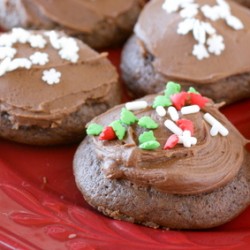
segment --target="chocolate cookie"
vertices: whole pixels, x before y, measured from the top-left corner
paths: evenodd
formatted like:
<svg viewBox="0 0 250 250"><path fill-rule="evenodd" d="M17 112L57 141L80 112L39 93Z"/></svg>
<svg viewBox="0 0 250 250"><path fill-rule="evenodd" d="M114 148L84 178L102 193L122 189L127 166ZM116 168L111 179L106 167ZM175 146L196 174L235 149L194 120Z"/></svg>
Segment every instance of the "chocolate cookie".
<svg viewBox="0 0 250 250"><path fill-rule="evenodd" d="M36 29L62 29L68 34L79 38L92 47L96 48L100 48L117 45L124 41L131 33L138 16L146 0L98 0L94 1L84 0L81 1L77 0L52 1L40 0L0 0L0 26L6 29L20 26L20 27Z"/></svg>
<svg viewBox="0 0 250 250"><path fill-rule="evenodd" d="M250 1L248 0L233 0L235 1L249 8L250 8Z"/></svg>
<svg viewBox="0 0 250 250"><path fill-rule="evenodd" d="M249 154L244 148L246 141L227 119L218 110L218 106L208 99L196 92L194 88L190 88L188 92L181 92L180 85L169 82L164 94L147 96L137 101L118 106L95 118L88 124L87 133L89 134L78 148L74 158L74 170L77 186L89 204L106 215L116 219L129 221L152 227L163 227L179 229L201 229L214 227L230 221L240 213L249 205L250 199L249 173L250 169L250 159Z"/></svg>
<svg viewBox="0 0 250 250"><path fill-rule="evenodd" d="M27 31L20 28L16 28L11 32L0 35L0 98L1 102L0 115L0 136L15 141L28 144L47 145L75 142L81 140L84 135L83 131L87 122L97 115L105 111L116 104L120 103L120 86L118 82L118 75L116 70L107 58L107 53L99 54L80 41L71 37L67 37L64 33L60 33L53 31L48 32L40 31Z"/></svg>
<svg viewBox="0 0 250 250"><path fill-rule="evenodd" d="M135 34L127 43L123 51L122 56L121 70L123 79L130 92L136 96L142 96L151 93L156 93L164 88L166 82L170 80L175 80L179 82L187 88L192 85L196 87L203 94L217 101L225 101L228 103L241 99L250 97L250 56L249 52L250 30L250 10L232 1L220 1L210 0L204 1L198 0L184 6L175 4L169 0L156 0L148 3L143 10L135 27Z"/></svg>

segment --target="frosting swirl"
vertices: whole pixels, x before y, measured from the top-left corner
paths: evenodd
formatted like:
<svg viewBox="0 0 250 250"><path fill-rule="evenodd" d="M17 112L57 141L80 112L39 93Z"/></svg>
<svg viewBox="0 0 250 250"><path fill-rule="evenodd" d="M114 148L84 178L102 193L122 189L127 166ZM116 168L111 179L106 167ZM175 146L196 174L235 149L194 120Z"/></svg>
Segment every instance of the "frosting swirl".
<svg viewBox="0 0 250 250"><path fill-rule="evenodd" d="M196 42L190 33L184 36L177 34L178 25L183 19L179 12L167 13L162 7L164 0L156 0L148 3L142 12L135 28L135 34L143 43L146 48L154 57L153 65L156 71L172 79L190 81L204 84L214 82L233 75L249 72L250 68L249 39L250 41L250 13L249 9L245 8L234 2L228 1L232 14L241 20L244 25L244 29L239 30L235 30L228 26L223 20L213 21L211 23L216 30L224 37L225 49L219 56L211 56L203 60L198 60L192 53L192 49ZM196 2L202 6L206 4L212 6L217 2L214 0L197 0ZM196 17L203 21L209 20L201 15Z"/></svg>
<svg viewBox="0 0 250 250"><path fill-rule="evenodd" d="M147 151L143 150L138 147L138 137L143 130L134 125L130 126L123 140L102 141L95 137L92 138L100 164L107 178L126 179L134 183L154 188L167 193L180 194L196 194L204 192L208 192L225 185L235 177L241 167L244 159L244 145L246 142L242 136L224 116L218 111L218 107L212 103L208 103L200 112L193 114L185 115L185 117L194 123L194 134L199 142L194 146L190 148L185 148L179 145L170 150L163 150L164 145L171 132L164 126L164 122L169 116L162 118L150 107L134 112L138 118L146 115L154 119L160 126L154 130L155 136L160 144L160 148L152 151ZM209 133L211 127L202 119L205 112L209 112L227 127L229 131L229 135L225 137L220 135L213 137ZM91 123L96 123L105 126L119 117L122 106L120 105L94 119ZM150 96L143 98L150 104L152 104L155 96Z"/></svg>

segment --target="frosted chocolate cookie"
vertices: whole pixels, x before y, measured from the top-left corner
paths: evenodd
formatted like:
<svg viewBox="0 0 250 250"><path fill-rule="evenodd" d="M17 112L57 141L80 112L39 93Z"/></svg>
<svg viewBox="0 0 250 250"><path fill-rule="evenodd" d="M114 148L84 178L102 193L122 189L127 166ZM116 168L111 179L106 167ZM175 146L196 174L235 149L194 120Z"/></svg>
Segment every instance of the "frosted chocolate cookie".
<svg viewBox="0 0 250 250"><path fill-rule="evenodd" d="M170 80L176 80L183 86L187 88L192 84L198 90L203 94L217 101L225 101L228 103L241 99L250 97L250 53L249 49L250 35L250 10L232 1L206 0L189 1L185 4L180 1L165 0L156 0L148 3L142 12L135 27L135 34L128 42L123 51L121 67L124 81L131 93L136 96L141 96L151 93L156 93L164 88L166 82Z"/></svg>
<svg viewBox="0 0 250 250"><path fill-rule="evenodd" d="M147 96L142 99L124 105L120 105L93 119L87 126L88 135L79 147L74 158L74 172L77 185L87 202L102 213L115 219L128 221L152 227L163 227L181 229L199 229L215 227L231 220L244 210L249 205L250 199L249 174L250 168L249 153L243 148L247 142L226 118L218 110L218 106L191 88L186 92L181 91L181 86L169 81L164 94Z"/></svg>
<svg viewBox="0 0 250 250"><path fill-rule="evenodd" d="M112 46L122 43L132 33L133 27L142 8L146 1L147 0L80 0L68 0L58 1L54 0L50 1L44 0L0 0L0 24L3 28L8 29L15 27L21 27L35 29L61 29L68 34L79 38L92 47L97 48Z"/></svg>
<svg viewBox="0 0 250 250"><path fill-rule="evenodd" d="M248 0L233 0L235 1L249 8L250 8L250 1Z"/></svg>
<svg viewBox="0 0 250 250"><path fill-rule="evenodd" d="M98 114L102 113L111 107L120 102L120 86L118 83L118 75L116 70L107 58L107 53L99 54L80 41L57 32L29 31L19 28L15 28L9 33L5 33L0 36L0 129L0 136L15 141L29 144L48 145L74 142L83 139L85 124Z"/></svg>

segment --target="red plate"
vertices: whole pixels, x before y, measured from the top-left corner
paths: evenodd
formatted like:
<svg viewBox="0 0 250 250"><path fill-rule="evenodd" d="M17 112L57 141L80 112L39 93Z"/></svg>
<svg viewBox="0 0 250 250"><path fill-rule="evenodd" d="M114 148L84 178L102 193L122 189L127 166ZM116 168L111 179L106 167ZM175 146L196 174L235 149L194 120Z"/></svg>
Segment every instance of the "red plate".
<svg viewBox="0 0 250 250"><path fill-rule="evenodd" d="M61 250L65 249L76 250L105 249L194 249L247 249L250 244L250 208L230 223L212 230L202 231L168 231L152 229L124 222L116 221L100 214L86 204L75 185L72 170L72 160L77 145L57 147L33 147L0 140L0 250L19 249L46 249ZM225 108L222 110L245 136L250 140L250 99ZM115 50L110 52L110 57L115 65L119 64L120 50Z"/></svg>

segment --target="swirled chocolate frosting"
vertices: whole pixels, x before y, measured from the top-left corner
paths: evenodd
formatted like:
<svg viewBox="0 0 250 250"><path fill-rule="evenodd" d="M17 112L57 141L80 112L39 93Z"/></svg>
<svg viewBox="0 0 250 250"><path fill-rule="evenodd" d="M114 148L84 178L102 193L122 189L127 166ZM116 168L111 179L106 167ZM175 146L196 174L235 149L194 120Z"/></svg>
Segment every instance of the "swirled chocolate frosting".
<svg viewBox="0 0 250 250"><path fill-rule="evenodd" d="M194 135L197 139L197 144L189 148L186 148L180 144L173 148L165 151L163 148L166 141L172 133L164 126L164 121L170 118L168 114L164 117L160 117L151 106L155 96L149 96L143 99L149 103L149 107L133 113L139 118L143 116L148 116L155 120L160 126L153 131L155 136L161 147L154 150L143 150L138 147L138 137L144 130L136 125L130 125L123 140L102 141L96 136L91 137L92 142L95 146L95 150L101 167L107 178L116 179L125 179L137 184L154 188L163 192L175 194L195 194L212 191L225 185L233 179L241 167L244 159L244 144L247 142L228 120L218 111L218 107L211 102L207 103L205 107L198 113L186 115L181 118L190 119L194 125ZM203 114L209 112L229 130L228 136L223 136L219 135L215 136L210 135L210 125L203 118ZM95 123L106 126L115 120L120 119L121 108L125 106L120 105L92 120L90 124Z"/></svg>
<svg viewBox="0 0 250 250"><path fill-rule="evenodd" d="M207 18L199 12L195 17L201 21L210 23L223 38L224 42L225 48L220 55L212 55L202 60L198 60L192 53L193 47L197 42L190 31L187 35L181 35L177 33L179 25L185 18L181 17L180 11L169 13L163 8L164 0L156 0L149 2L142 12L136 25L135 30L135 34L142 42L147 51L154 56L153 64L156 71L170 78L178 80L183 80L201 83L211 83L230 76L248 72L250 71L250 52L249 48L250 36L250 10L232 1L226 1L230 6L231 14L241 21L244 27L240 30L236 30L227 25L226 21L221 19L213 21ZM199 0L193 1L201 6L206 5L213 6L218 2L214 0Z"/></svg>

